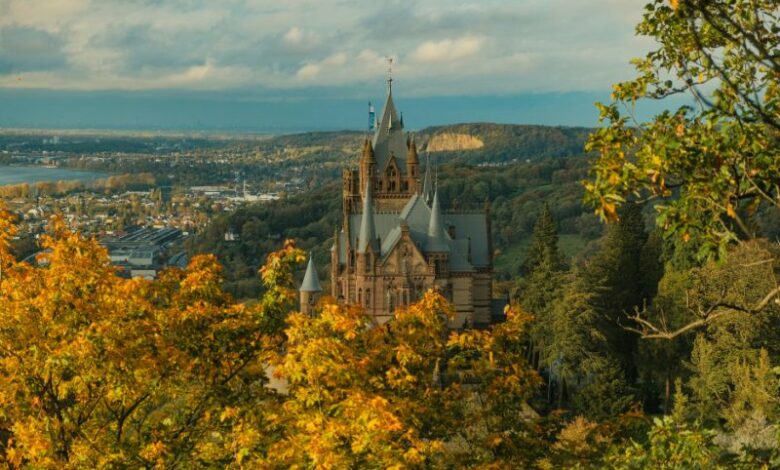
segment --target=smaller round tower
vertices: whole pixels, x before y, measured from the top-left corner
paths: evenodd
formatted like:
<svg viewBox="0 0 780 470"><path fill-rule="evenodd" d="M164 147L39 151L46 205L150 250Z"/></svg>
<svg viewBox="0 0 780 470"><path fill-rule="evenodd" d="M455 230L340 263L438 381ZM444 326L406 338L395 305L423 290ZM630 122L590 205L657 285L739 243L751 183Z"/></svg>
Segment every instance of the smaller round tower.
<svg viewBox="0 0 780 470"><path fill-rule="evenodd" d="M301 285L299 289L300 301L300 311L305 314L312 315L314 306L321 295L322 290L314 263L312 254L310 252L307 268Z"/></svg>

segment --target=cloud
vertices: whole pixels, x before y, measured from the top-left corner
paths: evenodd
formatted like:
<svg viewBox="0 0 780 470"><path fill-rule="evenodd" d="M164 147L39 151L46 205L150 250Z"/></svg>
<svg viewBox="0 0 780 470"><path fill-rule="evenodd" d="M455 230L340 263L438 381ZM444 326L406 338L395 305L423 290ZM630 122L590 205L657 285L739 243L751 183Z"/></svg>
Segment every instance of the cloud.
<svg viewBox="0 0 780 470"><path fill-rule="evenodd" d="M477 37L468 36L457 39L446 39L438 41L427 41L421 44L411 52L410 56L413 61L420 62L429 62L433 63L442 62L455 62L472 56L478 52L483 45L484 39Z"/></svg>
<svg viewBox="0 0 780 470"><path fill-rule="evenodd" d="M39 29L21 26L8 27L0 30L0 74L4 73L9 74L28 71L47 70L63 67L67 61L60 45L60 41L54 35Z"/></svg>
<svg viewBox="0 0 780 470"><path fill-rule="evenodd" d="M315 32L307 30L304 30L296 26L293 26L285 33L283 39L286 44L295 48L304 49L312 49L312 46L316 46L320 39L319 35Z"/></svg>
<svg viewBox="0 0 780 470"><path fill-rule="evenodd" d="M450 0L397 0L381 2L238 0L215 2L204 0L0 0L0 87L18 87L91 90L128 89L293 90L338 94L361 94L382 88L388 56L394 57L394 75L403 94L440 95L532 92L543 91L608 90L611 83L627 78L632 72L627 60L648 50L648 42L634 37L633 26L641 17L644 0L591 0L587 2L548 0L457 2Z"/></svg>

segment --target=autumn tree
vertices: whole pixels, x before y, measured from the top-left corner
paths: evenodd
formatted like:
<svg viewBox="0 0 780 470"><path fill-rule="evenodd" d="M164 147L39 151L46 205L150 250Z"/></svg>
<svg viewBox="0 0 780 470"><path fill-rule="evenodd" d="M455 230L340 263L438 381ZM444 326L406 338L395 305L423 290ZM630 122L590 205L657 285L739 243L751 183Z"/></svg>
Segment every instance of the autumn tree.
<svg viewBox="0 0 780 470"><path fill-rule="evenodd" d="M591 135L587 148L599 155L592 167L592 177L586 184L586 199L604 219L618 219L617 208L629 201L654 201L658 226L677 243L690 245L700 261L716 255L723 258L734 241L755 238L755 228L750 218L760 206L780 206L780 83L780 26L780 15L775 0L656 0L647 5L644 17L637 27L637 33L654 39L658 47L633 62L638 73L635 79L614 85L612 104L600 106L601 118L607 125ZM633 120L632 111L637 103L685 94L693 98L696 104L661 113L645 124ZM780 290L771 290L766 293L774 298Z"/></svg>
<svg viewBox="0 0 780 470"><path fill-rule="evenodd" d="M194 468L220 466L240 462L244 454L269 441L256 431L264 426L261 410L275 402L275 395L266 388L265 361L279 349L281 334L275 326L285 319L267 318L281 313L293 280L285 266L301 261L303 254L291 245L273 255L263 276L272 294L255 307L237 304L221 290L221 269L213 256L194 257L186 271L164 271L157 282L117 277L105 250L94 241L68 231L60 221L53 221L50 235L42 241L46 250L37 267L8 258L6 241L10 232L7 212L0 217L0 247L4 269L0 293L0 428L4 437L0 452L12 467L51 468L100 468L113 466Z"/></svg>
<svg viewBox="0 0 780 470"><path fill-rule="evenodd" d="M527 403L538 387L539 379L523 360L525 315L509 311L507 322L490 330L449 333L446 322L455 312L439 293L429 292L417 304L397 310L391 323L370 328L371 320L358 307L343 307L329 301L320 306L316 316L297 314L290 317L286 352L281 358L276 372L289 382L289 397L274 422L283 432L281 440L270 449L263 464L285 467L291 466L388 468L530 462L533 454L532 436L528 434L534 415Z"/></svg>

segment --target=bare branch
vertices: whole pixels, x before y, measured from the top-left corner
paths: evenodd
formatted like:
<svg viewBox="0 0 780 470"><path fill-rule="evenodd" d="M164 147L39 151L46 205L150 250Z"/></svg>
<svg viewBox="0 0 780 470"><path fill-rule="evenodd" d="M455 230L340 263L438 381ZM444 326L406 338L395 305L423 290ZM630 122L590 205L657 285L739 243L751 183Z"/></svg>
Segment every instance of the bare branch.
<svg viewBox="0 0 780 470"><path fill-rule="evenodd" d="M768 306L770 302L780 300L780 285L765 295L760 301L751 307L746 307L729 303L724 300L726 294L721 292L721 299L704 310L699 309L697 313L698 319L674 330L669 330L663 320L660 326L643 317L646 310L641 311L637 310L628 318L636 323L639 327L622 326L626 330L637 334L643 339L673 339L690 331L706 325L723 316L737 312L752 314L758 313Z"/></svg>

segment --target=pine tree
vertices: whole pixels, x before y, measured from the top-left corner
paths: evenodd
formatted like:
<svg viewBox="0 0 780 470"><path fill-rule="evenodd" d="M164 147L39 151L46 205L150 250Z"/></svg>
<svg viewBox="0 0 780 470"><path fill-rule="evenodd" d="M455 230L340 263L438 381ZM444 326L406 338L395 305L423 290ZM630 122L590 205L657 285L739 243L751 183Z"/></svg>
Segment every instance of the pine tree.
<svg viewBox="0 0 780 470"><path fill-rule="evenodd" d="M631 204L624 206L619 223L609 227L604 243L600 251L587 265L584 273L587 289L594 294L593 307L598 311L602 318L600 329L605 336L614 357L618 358L630 379L636 378L634 359L637 346L637 336L622 327L629 323L628 316L644 305L643 293L642 252L647 239L640 205Z"/></svg>
<svg viewBox="0 0 780 470"><path fill-rule="evenodd" d="M538 367L542 365L542 353L549 338L550 318L550 307L561 293L559 288L563 283L563 270L564 266L558 247L558 239L557 230L549 206L545 203L542 210L537 219L530 248L524 265L527 275L521 282L518 291L519 302L526 311L530 312L535 316L535 320L531 326L530 330L529 361Z"/></svg>
<svg viewBox="0 0 780 470"><path fill-rule="evenodd" d="M558 236L555 222L548 204L544 203L542 210L537 218L535 225L530 248L529 248L524 265L524 272L530 273L545 261L551 265L555 270L559 270L563 265L563 260L558 247Z"/></svg>

